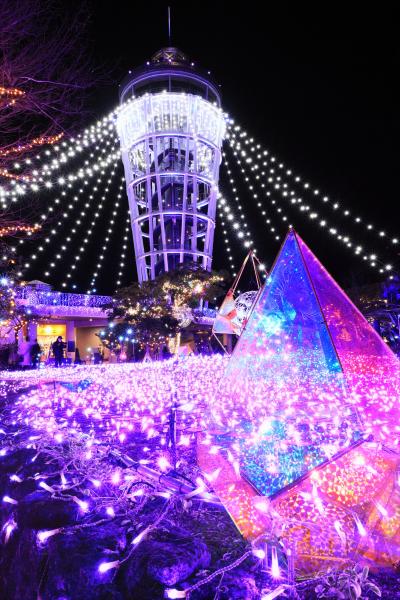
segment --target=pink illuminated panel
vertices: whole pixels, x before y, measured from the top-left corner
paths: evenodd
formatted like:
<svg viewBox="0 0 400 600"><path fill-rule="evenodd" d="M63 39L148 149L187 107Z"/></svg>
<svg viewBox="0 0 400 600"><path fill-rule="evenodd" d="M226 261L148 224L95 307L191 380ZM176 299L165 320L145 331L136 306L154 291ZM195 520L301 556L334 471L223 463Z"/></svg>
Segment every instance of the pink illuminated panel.
<svg viewBox="0 0 400 600"><path fill-rule="evenodd" d="M382 339L366 320L298 235L295 235L315 289L320 304L343 369L345 373L360 372L378 374L392 368L399 368L399 361Z"/></svg>

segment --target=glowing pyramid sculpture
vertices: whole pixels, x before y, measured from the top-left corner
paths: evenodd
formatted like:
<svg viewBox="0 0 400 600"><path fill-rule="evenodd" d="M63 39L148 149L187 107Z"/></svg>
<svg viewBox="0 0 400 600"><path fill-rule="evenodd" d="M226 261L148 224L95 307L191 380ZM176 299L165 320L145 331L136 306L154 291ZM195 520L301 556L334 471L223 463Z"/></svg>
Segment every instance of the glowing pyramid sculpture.
<svg viewBox="0 0 400 600"><path fill-rule="evenodd" d="M250 315L246 326L230 360L221 384L215 413L220 425L234 432L239 448L239 460L242 472L263 495L271 496L360 436L361 425L353 408L343 403L345 383L339 359L294 232L290 232ZM228 410L226 415L218 413L221 407ZM315 418L310 422L310 412Z"/></svg>
<svg viewBox="0 0 400 600"><path fill-rule="evenodd" d="M287 538L302 556L308 569L312 557L344 561L360 547L358 538L367 530L362 522L376 516L376 503L382 507L382 498L389 500L397 483L396 469L399 464L397 453L382 449L381 441L397 449L400 418L399 362L294 231L290 230L264 286L260 291L246 326L229 362L211 411L213 418L209 436L198 447L199 462L203 469L218 474L213 485L238 527L246 537L253 538L266 530L276 518L284 521ZM328 551L309 542L317 527L313 522L324 516L331 529L318 533ZM359 460L371 461L356 483L355 474ZM334 492L319 488L319 479L333 485ZM364 489L366 496L359 503L354 492L356 484L360 498ZM370 479L374 477L382 483L372 489ZM370 456L381 465L382 477L378 478L379 470ZM371 450L371 436L379 443ZM293 529L287 528L287 521L295 523ZM369 543L363 545L373 553Z"/></svg>

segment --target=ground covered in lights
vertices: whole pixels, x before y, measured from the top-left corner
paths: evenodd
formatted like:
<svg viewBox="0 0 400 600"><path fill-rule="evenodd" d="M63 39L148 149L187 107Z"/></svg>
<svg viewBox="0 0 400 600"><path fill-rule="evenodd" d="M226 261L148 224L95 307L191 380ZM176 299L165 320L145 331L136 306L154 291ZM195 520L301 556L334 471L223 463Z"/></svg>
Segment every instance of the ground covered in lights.
<svg viewBox="0 0 400 600"><path fill-rule="evenodd" d="M314 590L319 580L293 582L283 555L274 565L272 548L247 544L214 493L213 482L219 473L200 469L197 462L196 444L213 444L204 434L226 361L220 356L209 357L193 357L156 363L97 366L4 373L0 377L0 577L0 597L8 600L49 599L148 599L189 597L193 600L271 599L279 589L280 597L317 598ZM395 571L371 575L383 590L383 598L400 598L400 582Z"/></svg>

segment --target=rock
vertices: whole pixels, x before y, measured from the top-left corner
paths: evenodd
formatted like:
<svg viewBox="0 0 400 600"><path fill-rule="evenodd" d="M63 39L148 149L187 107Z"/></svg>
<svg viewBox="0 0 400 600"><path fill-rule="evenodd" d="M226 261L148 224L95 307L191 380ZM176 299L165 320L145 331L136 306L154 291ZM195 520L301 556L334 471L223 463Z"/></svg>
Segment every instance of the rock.
<svg viewBox="0 0 400 600"><path fill-rule="evenodd" d="M59 600L63 599L74 600L121 600L123 597L112 582L116 573L114 569L102 574L98 572L99 564L104 561L110 562L118 559L126 544L126 540L124 530L114 523L107 523L99 526L75 531L73 535L62 534L50 537L47 544L48 558L48 571L41 595L42 600Z"/></svg>
<svg viewBox="0 0 400 600"><path fill-rule="evenodd" d="M2 473L0 471L0 497L2 497L6 495L9 484L10 479L8 474Z"/></svg>
<svg viewBox="0 0 400 600"><path fill-rule="evenodd" d="M11 480L9 474L0 475L0 498L6 495L18 501L22 500L26 495L31 493L37 489L37 482L33 480L25 479L21 482L16 482Z"/></svg>
<svg viewBox="0 0 400 600"><path fill-rule="evenodd" d="M103 585L91 588L88 590L86 587L86 594L91 594L86 596L81 595L80 590L71 594L65 594L64 592L60 592L59 595L52 596L51 595L51 600L111 600L124 600L123 595L117 590L115 585L111 584L109 585ZM50 598L46 596L41 596L41 598ZM32 598L32 600L36 600L36 598Z"/></svg>
<svg viewBox="0 0 400 600"><path fill-rule="evenodd" d="M141 600L145 600L146 595L154 583L147 575L147 566L149 559L151 548L151 542L143 541L134 551L130 558L121 568L121 576L123 588L126 593L125 598L141 598ZM157 597L156 591L153 594L148 596L151 600Z"/></svg>
<svg viewBox="0 0 400 600"><path fill-rule="evenodd" d="M196 570L206 568L210 564L211 556L206 544L198 538L194 538L190 532L176 528L175 530L166 532L157 532L157 539L143 541L133 553L124 570L124 576L125 588L131 593L137 593L137 586L143 585L143 580L147 578L164 586L171 586L190 577Z"/></svg>
<svg viewBox="0 0 400 600"><path fill-rule="evenodd" d="M33 529L52 529L74 524L82 516L78 505L72 501L65 501L51 498L47 492L36 491L29 494L22 499L18 505L17 510L17 518L18 526Z"/></svg>
<svg viewBox="0 0 400 600"><path fill-rule="evenodd" d="M32 460L29 460L23 470L23 476L34 476L38 474L44 475L48 475L50 473L61 472L63 465L62 459L56 460L53 458L50 459L48 455L41 453L32 463ZM59 478L57 475L55 478L59 484ZM49 483L49 480L46 481Z"/></svg>
<svg viewBox="0 0 400 600"><path fill-rule="evenodd" d="M147 567L148 574L155 580L164 585L171 586L190 577L193 573L199 569L208 567L211 560L211 555L205 543L196 538L189 538L183 539L179 538L168 542L153 542L150 551L150 560Z"/></svg>
<svg viewBox="0 0 400 600"><path fill-rule="evenodd" d="M38 596L38 590L40 582L41 572L41 555L36 544L36 534L28 530L21 531L15 530L6 545L2 545L2 551L0 555L0 597L5 600L36 600Z"/></svg>
<svg viewBox="0 0 400 600"><path fill-rule="evenodd" d="M243 569L235 569L225 574L221 584L220 591L219 600L257 600L260 596L254 577L251 573Z"/></svg>
<svg viewBox="0 0 400 600"><path fill-rule="evenodd" d="M0 457L0 471L8 473L14 473L26 465L32 460L36 453L36 451L32 449L20 449L4 456Z"/></svg>

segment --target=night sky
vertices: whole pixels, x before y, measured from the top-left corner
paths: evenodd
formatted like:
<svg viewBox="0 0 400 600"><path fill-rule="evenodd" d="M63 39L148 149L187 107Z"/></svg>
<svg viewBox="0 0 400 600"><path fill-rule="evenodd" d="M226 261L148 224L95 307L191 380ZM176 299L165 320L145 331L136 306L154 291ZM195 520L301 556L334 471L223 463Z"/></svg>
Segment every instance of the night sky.
<svg viewBox="0 0 400 600"><path fill-rule="evenodd" d="M172 10L172 44L182 50L198 65L210 71L221 87L223 107L258 141L284 163L331 198L341 202L366 222L386 231L389 237L400 236L398 212L400 116L396 85L400 66L400 50L397 39L387 26L391 19L389 14L385 16L386 21L367 24L340 18L336 27L329 15L311 20L303 15L284 10L281 14L263 14L259 3L243 3L237 10L232 2L207 3L171 2ZM118 84L130 69L145 63L160 47L168 45L167 24L167 2L134 3L94 1L89 6L92 13L89 39L97 66L104 74L104 79L93 91L88 107L95 120L113 108L118 101ZM362 265L361 260L298 212L287 212L296 216L297 231L345 287L379 279L376 272ZM387 245L361 227L341 218L335 218L335 226L344 229L366 248L394 266L400 266L400 246ZM272 240L258 217L246 188L241 187L241 196L260 257L270 266L280 244ZM98 292L110 292L114 289L113 263L118 260L119 244L116 240L110 251L97 286ZM94 245L88 253L86 268L75 279L76 291L85 291L85 281L97 249ZM214 267L226 267L225 249L219 238L217 225ZM135 278L134 261L125 270L123 284ZM322 204L315 208L333 224L334 215ZM243 258L244 251L239 247L235 254L237 266ZM42 279L42 267L31 270L30 275ZM229 187L223 177L220 188L228 196ZM61 272L52 279L57 288Z"/></svg>

